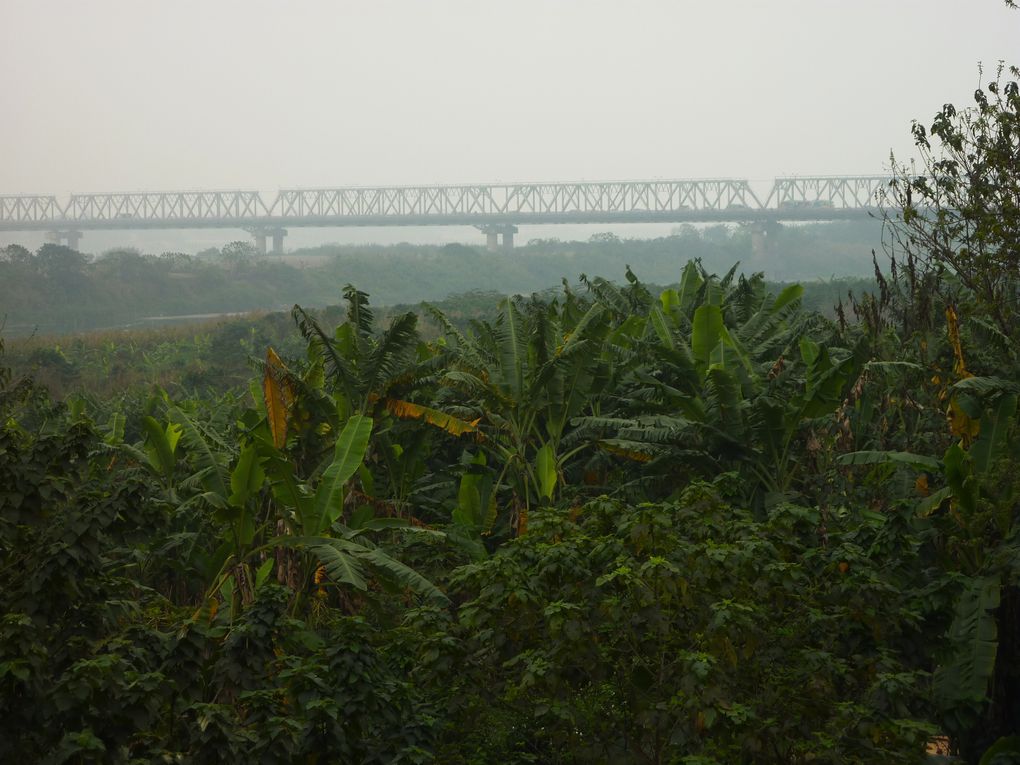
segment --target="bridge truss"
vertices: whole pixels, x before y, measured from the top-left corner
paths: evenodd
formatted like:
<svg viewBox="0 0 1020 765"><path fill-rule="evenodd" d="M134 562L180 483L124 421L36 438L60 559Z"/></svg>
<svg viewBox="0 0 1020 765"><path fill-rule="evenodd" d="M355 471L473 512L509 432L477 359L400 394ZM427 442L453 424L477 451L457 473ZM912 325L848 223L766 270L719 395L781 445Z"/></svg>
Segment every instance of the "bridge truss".
<svg viewBox="0 0 1020 765"><path fill-rule="evenodd" d="M238 228L251 232L262 247L269 235L278 251L287 227L311 226L474 225L491 232L494 225L508 233L515 225L552 223L729 222L824 220L860 217L880 207L890 179L884 176L821 176L777 178L763 202L746 179L664 180L653 181L362 187L281 190L268 206L259 193L251 190L72 194L63 204L53 195L0 195L0 231L45 231L74 243L83 230Z"/></svg>
<svg viewBox="0 0 1020 765"><path fill-rule="evenodd" d="M255 218L269 214L257 191L195 192L73 194L63 209L63 218L81 227L91 223L111 223L130 228L132 223L194 221L218 221L224 219Z"/></svg>
<svg viewBox="0 0 1020 765"><path fill-rule="evenodd" d="M844 209L869 209L883 206L891 178L887 176L821 176L817 177L793 177L776 179L769 195L762 206L767 209L785 209L802 206L820 206Z"/></svg>
<svg viewBox="0 0 1020 765"><path fill-rule="evenodd" d="M506 217L516 222L543 217L619 215L650 213L673 213L692 210L713 211L762 206L746 180L719 180L564 183L317 189L280 191L270 210L273 217L288 221L305 218L367 220L403 218L421 220L458 218L470 223Z"/></svg>

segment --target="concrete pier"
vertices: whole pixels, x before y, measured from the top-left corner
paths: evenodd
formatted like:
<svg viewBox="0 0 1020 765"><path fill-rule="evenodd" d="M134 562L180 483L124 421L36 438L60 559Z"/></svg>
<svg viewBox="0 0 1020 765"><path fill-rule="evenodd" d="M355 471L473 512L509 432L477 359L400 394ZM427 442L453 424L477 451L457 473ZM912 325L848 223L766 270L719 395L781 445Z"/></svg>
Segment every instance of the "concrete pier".
<svg viewBox="0 0 1020 765"><path fill-rule="evenodd" d="M770 254L774 247L775 236L778 232L779 224L773 221L755 221L748 224L751 238L752 261L760 261Z"/></svg>
<svg viewBox="0 0 1020 765"><path fill-rule="evenodd" d="M518 227L512 224L498 224L492 225L476 226L480 231L486 235L486 246L489 251L497 251L501 249L508 252L514 248L514 236L518 231ZM499 237L502 237L502 247L500 247L499 241Z"/></svg>
<svg viewBox="0 0 1020 765"><path fill-rule="evenodd" d="M275 255L283 255L283 240L287 233L287 230L282 228L276 228L271 231L272 241L272 253Z"/></svg>
<svg viewBox="0 0 1020 765"><path fill-rule="evenodd" d="M275 227L271 228L258 228L248 229L248 231L253 237L258 254L263 255L267 254L268 250L267 245L270 239L272 243L272 254L277 255L283 255L283 241L288 231L281 227Z"/></svg>
<svg viewBox="0 0 1020 765"><path fill-rule="evenodd" d="M77 251L83 235L81 231L75 230L54 230L47 233L46 238L48 242L56 244L62 244L72 249Z"/></svg>

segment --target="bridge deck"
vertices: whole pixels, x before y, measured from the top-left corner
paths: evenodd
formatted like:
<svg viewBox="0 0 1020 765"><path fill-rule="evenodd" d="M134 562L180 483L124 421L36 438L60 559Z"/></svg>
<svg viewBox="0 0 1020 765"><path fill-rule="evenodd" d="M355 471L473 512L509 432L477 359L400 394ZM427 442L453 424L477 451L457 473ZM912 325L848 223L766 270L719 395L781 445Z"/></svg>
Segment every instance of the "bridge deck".
<svg viewBox="0 0 1020 765"><path fill-rule="evenodd" d="M73 194L63 204L53 195L0 195L0 231L27 231L231 228L262 230L297 227L475 225L588 223L707 222L774 220L801 221L845 219L863 216L879 208L890 179L886 176L819 176L776 179L762 202L747 180L728 179L426 186L281 190L268 206L257 191L209 191Z"/></svg>

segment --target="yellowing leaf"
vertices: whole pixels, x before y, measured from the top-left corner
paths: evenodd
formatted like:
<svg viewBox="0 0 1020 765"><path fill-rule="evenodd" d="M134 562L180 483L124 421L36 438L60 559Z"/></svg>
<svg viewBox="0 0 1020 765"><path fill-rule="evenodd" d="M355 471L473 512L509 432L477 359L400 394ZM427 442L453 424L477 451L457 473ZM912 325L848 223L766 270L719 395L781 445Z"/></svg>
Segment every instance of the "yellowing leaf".
<svg viewBox="0 0 1020 765"><path fill-rule="evenodd" d="M930 490L927 475L923 473L915 480L915 489L918 494L923 497L926 497L930 495Z"/></svg>
<svg viewBox="0 0 1020 765"><path fill-rule="evenodd" d="M468 433L476 433L478 420L470 422L463 420L441 411L428 407L398 399L387 399L385 403L386 409L396 416L405 419L416 419L439 428L455 436L459 436Z"/></svg>
<svg viewBox="0 0 1020 765"><path fill-rule="evenodd" d="M624 457L633 461L642 462L648 462L652 460L652 455L615 444L604 441L600 443L601 448L613 454Z"/></svg>
<svg viewBox="0 0 1020 765"><path fill-rule="evenodd" d="M977 437L980 431L980 420L969 417L958 404L957 399L952 397L947 412L951 434L962 439L965 446L970 444L973 439Z"/></svg>
<svg viewBox="0 0 1020 765"><path fill-rule="evenodd" d="M954 365L953 370L959 379L963 379L971 377L971 373L966 369L964 361L959 329L959 319L953 307L949 306L946 310L948 338L954 354Z"/></svg>
<svg viewBox="0 0 1020 765"><path fill-rule="evenodd" d="M282 448L286 442L288 413L294 398L294 392L293 387L288 378L289 370L273 349L269 347L266 354L266 366L263 381L263 391L268 421L274 445L278 448Z"/></svg>
<svg viewBox="0 0 1020 765"><path fill-rule="evenodd" d="M517 526L517 535L522 536L527 532L528 522L528 510L527 506L522 506L519 512Z"/></svg>

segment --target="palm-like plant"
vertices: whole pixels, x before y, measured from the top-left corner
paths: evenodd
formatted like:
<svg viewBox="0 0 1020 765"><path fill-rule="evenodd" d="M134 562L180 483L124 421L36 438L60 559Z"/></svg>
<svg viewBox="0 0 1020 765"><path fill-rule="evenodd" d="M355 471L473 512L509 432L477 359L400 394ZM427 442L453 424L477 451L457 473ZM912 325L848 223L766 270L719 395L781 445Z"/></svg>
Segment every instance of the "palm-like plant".
<svg viewBox="0 0 1020 765"><path fill-rule="evenodd" d="M849 352L830 351L807 339L806 333L818 327L799 309L800 287L794 284L775 296L767 293L762 275L735 278L734 269L721 278L706 273L698 263L689 262L678 289L664 290L658 302L647 300L639 337L639 362L630 367L615 396L607 401L602 416L584 419L583 427L602 434L601 444L610 452L649 463L638 480L645 485L656 476L669 487L686 474L713 474L735 468L747 473L752 496L781 495L792 488L797 473L790 446L807 421L833 411L838 405L852 365Z"/></svg>
<svg viewBox="0 0 1020 765"><path fill-rule="evenodd" d="M402 512L413 481L422 472L428 437L419 430L402 432L393 425L394 418L423 422L456 437L476 432L475 424L432 406L427 390L434 380L440 359L432 348L421 342L417 329L417 316L410 312L394 317L387 330L377 336L374 331L374 316L369 306L367 294L349 285L344 289L348 318L330 335L301 306L295 306L292 313L299 329L308 344L313 369L322 369L322 376L307 375L301 387L306 399L318 399L322 413L331 427L337 427L352 415L370 416L376 425L369 451L369 462L383 462L391 502L397 513Z"/></svg>
<svg viewBox="0 0 1020 765"><path fill-rule="evenodd" d="M568 290L562 303L555 300L548 303L509 298L502 302L496 322L475 322L472 333L462 334L440 311L431 311L445 331L447 342L446 371L440 379L446 398L457 403L481 422L482 446L489 454L495 475L493 502L502 495L511 511L506 520L520 533L526 532L529 509L535 504L550 500L563 480L566 465L585 445L562 448L573 419L595 407L608 373L603 344L609 329L608 314L602 305L581 302Z"/></svg>

